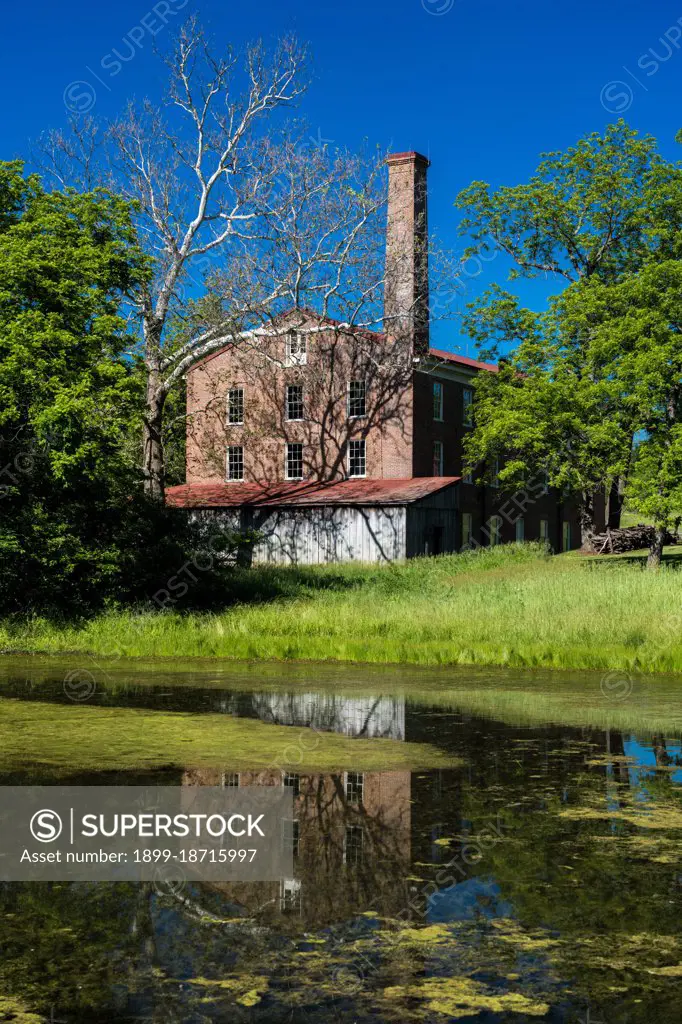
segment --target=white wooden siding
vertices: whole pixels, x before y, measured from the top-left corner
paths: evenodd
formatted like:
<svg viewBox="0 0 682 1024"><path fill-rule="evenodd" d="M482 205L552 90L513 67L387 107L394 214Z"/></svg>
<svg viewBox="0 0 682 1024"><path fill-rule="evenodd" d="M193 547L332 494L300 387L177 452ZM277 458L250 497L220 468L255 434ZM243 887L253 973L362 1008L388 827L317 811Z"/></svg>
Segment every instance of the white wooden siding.
<svg viewBox="0 0 682 1024"><path fill-rule="evenodd" d="M267 513L259 512L254 517L253 527L263 536L254 548L254 561L281 564L313 564L355 561L368 562L392 561L406 557L405 519L405 507L347 507L334 508L280 509Z"/></svg>

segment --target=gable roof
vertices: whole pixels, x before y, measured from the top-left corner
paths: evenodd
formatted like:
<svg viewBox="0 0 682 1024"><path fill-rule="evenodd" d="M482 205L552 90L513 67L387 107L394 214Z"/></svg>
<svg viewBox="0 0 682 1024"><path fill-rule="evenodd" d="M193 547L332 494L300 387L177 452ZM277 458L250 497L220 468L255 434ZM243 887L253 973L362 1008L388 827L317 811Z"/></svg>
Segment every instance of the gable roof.
<svg viewBox="0 0 682 1024"><path fill-rule="evenodd" d="M384 333L372 329L351 324L328 316L324 316L307 307L298 307L283 312L273 317L270 323L261 325L255 328L242 331L231 339L225 341L224 345L200 359L187 370L189 374L196 368L204 365L223 353L238 340L259 335L266 335L282 330L282 338L287 330L287 320L294 319L297 314L303 319L299 326L303 327L306 319L316 321L318 330L327 326L331 329L341 329L347 332L379 339L386 337Z"/></svg>
<svg viewBox="0 0 682 1024"><path fill-rule="evenodd" d="M197 483L166 488L166 503L171 507L196 508L279 507L344 506L407 505L452 486L460 481L461 477L418 477L401 479L348 479L325 482L302 481L274 483Z"/></svg>
<svg viewBox="0 0 682 1024"><path fill-rule="evenodd" d="M434 358L454 364L468 367L474 369L487 371L496 373L500 370L498 364L485 362L480 361L451 352L430 348L429 355Z"/></svg>

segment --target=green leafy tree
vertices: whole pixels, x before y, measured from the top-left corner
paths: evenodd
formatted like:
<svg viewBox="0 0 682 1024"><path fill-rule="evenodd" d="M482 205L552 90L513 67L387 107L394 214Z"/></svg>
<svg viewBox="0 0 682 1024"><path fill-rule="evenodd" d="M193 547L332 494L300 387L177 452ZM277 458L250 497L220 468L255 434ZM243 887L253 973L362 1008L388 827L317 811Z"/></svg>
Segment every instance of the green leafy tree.
<svg viewBox="0 0 682 1024"><path fill-rule="evenodd" d="M143 504L131 436L138 435L143 381L135 361L127 354L132 339L121 306L147 273L146 262L138 246L127 203L102 189L87 193L45 191L37 175L25 177L20 162L0 163L0 579L4 608L64 608L99 603L126 584L134 587L144 576L145 553L158 529Z"/></svg>
<svg viewBox="0 0 682 1024"><path fill-rule="evenodd" d="M458 204L465 212L461 229L472 237L471 252L503 252L512 260L510 279L549 276L565 288L544 313L523 308L513 294L495 286L469 306L463 322L468 334L490 355L499 355L502 345L512 347L507 368L495 375L481 375L477 385L476 431L465 442L469 464L504 459L501 481L515 485L540 471L547 473L549 485L570 490L578 496L584 543L594 531L594 492L617 484L617 516L631 465L638 420L631 403L623 401L610 375L611 352L595 345L591 330L606 291L648 266L679 259L682 234L682 168L659 157L653 137L641 137L621 120L601 134L591 134L563 153L547 154L528 184L491 190L487 183L475 182L458 196Z"/></svg>
<svg viewBox="0 0 682 1024"><path fill-rule="evenodd" d="M648 265L637 273L625 275L616 285L594 281L569 292L562 303L561 322L566 333L589 332L589 362L594 368L597 381L592 390L600 387L605 395L605 421L610 426L620 423L622 435L634 437L633 456L634 470L629 477L628 495L631 506L653 522L655 530L649 556L649 565L660 565L665 532L677 527L682 506L682 263L676 259Z"/></svg>

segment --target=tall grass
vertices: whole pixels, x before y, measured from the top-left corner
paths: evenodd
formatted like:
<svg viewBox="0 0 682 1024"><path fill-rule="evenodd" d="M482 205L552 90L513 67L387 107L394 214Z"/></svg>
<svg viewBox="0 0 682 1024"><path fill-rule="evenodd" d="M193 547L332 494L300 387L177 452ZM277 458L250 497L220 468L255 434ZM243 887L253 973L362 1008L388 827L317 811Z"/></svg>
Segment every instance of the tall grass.
<svg viewBox="0 0 682 1024"><path fill-rule="evenodd" d="M649 573L628 562L584 559L572 556L550 557L537 545L512 545L468 554L416 560L387 568L355 565L304 569L250 569L251 596L216 614L170 611L112 611L87 622L58 624L40 618L0 624L0 646L6 650L51 653L85 651L107 656L327 659L380 663L443 664L478 664L607 670L682 671L682 576L672 567Z"/></svg>

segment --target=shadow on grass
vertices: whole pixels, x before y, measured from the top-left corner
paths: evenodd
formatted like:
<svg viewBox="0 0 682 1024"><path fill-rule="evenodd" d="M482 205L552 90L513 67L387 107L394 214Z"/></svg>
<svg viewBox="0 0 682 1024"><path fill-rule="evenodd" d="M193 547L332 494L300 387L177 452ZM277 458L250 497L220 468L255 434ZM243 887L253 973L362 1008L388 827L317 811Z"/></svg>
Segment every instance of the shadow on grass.
<svg viewBox="0 0 682 1024"><path fill-rule="evenodd" d="M648 550L644 549L621 554L607 555L585 555L581 556L585 563L607 569L627 566L646 569L647 565ZM677 546L664 550L662 563L664 567L677 570L682 569L682 546Z"/></svg>

